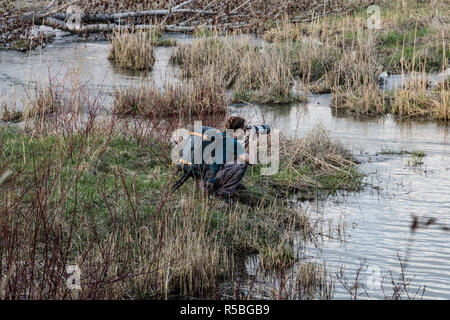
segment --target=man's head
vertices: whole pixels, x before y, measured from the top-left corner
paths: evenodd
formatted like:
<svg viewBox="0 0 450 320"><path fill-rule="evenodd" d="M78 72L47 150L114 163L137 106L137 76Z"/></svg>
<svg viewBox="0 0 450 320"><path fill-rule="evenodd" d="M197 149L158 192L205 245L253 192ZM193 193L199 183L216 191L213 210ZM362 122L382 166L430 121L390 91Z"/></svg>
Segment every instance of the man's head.
<svg viewBox="0 0 450 320"><path fill-rule="evenodd" d="M225 125L226 129L236 130L240 129L244 130L245 128L245 119L239 117L231 116L227 121Z"/></svg>
<svg viewBox="0 0 450 320"><path fill-rule="evenodd" d="M226 130L234 130L235 134L233 135L237 138L239 138L244 134L245 126L245 119L239 117L231 116L227 121L225 125Z"/></svg>

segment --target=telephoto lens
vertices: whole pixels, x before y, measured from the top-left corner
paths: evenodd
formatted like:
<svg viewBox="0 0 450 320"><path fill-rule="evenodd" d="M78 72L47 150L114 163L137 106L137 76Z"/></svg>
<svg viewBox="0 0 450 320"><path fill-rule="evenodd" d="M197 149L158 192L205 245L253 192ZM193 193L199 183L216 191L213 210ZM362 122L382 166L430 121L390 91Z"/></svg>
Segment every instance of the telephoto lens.
<svg viewBox="0 0 450 320"><path fill-rule="evenodd" d="M271 130L270 126L268 125L260 125L252 126L248 125L246 128L246 130L255 130L253 131L257 134L269 134Z"/></svg>

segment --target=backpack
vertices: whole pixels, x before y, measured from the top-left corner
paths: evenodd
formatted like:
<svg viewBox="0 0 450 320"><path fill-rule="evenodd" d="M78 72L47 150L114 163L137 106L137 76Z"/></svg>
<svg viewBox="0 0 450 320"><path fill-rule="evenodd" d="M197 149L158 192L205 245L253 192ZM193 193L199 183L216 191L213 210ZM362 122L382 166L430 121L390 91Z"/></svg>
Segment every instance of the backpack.
<svg viewBox="0 0 450 320"><path fill-rule="evenodd" d="M180 158L175 161L175 165L177 166L178 170L197 179L202 179L209 171L215 167L214 164L209 164L204 161L204 151L206 147L215 141L215 136L221 132L216 129L202 125L202 133L198 132L201 130L191 131L183 144L179 154ZM215 156L214 151L210 154L213 158Z"/></svg>

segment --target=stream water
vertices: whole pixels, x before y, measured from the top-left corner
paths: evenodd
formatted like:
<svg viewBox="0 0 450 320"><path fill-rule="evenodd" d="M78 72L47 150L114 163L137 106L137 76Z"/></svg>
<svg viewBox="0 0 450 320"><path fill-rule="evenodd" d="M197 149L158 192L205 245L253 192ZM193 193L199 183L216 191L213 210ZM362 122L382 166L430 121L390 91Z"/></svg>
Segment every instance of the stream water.
<svg viewBox="0 0 450 320"><path fill-rule="evenodd" d="M341 194L324 201L302 204L316 216L346 224L341 239L336 239L324 237L319 245L309 245L302 249L306 255L320 262L324 261L334 275L343 265L347 276L351 281L362 260L366 262L360 276L360 281L367 281L366 285L370 298L384 298L380 283L385 275L386 285L390 280L389 271L397 281L401 274L398 254L404 259L408 258L405 274L411 278L411 293L420 286L426 286L424 299L450 299L450 234L435 226L417 230L413 236L410 229L413 215L429 218L436 218L439 224L450 226L450 128L437 122L397 121L389 117L373 119L358 119L351 116L335 114L330 107L331 96L327 95L311 95L308 105L276 106L230 106L230 112L237 114L243 114L255 124L267 123L289 135L303 136L319 122L329 131L331 136L352 149L354 153L362 162L362 169L367 175L366 182L372 185L355 194ZM107 58L110 45L105 42L78 42L72 37L58 34L55 42L45 49L27 53L0 52L0 96L8 98L13 94L20 97L26 88L47 79L49 74L62 76L76 69L81 79L86 80L93 91L102 89L102 104L109 105L114 87L123 86L137 86L142 80L142 74L125 72L114 67ZM176 81L176 70L168 64L171 48L156 48L155 54L157 61L153 70L146 79L151 78L159 85L167 81ZM411 166L411 155L380 154L382 150L402 151L420 150L426 153L422 166ZM335 280L335 299L348 299L349 294L339 282ZM177 36L178 42L190 39ZM250 266L248 272L253 272Z"/></svg>
<svg viewBox="0 0 450 320"><path fill-rule="evenodd" d="M304 254L327 264L335 274L342 265L346 268L345 274L352 282L361 263L361 259L366 261L358 279L366 286L370 298L384 298L381 283L389 297L390 271L397 282L401 276L400 263L397 254L403 259L409 258L404 274L411 279L410 292L414 293L421 286L426 286L424 298L450 298L450 252L449 233L436 228L421 229L412 236L410 228L413 216L435 218L444 225L450 225L450 127L431 122L397 121L390 118L363 120L333 114L330 104L330 95L311 96L308 106L277 107L261 106L234 108L235 112L254 115L256 123L258 119L290 134L302 136L320 122L329 131L330 135L353 149L354 154L362 161L362 171L367 174L366 182L372 185L359 193L342 195L303 205L325 220L332 219L334 225L345 223L343 234L340 240L323 238L321 245L304 248ZM414 166L411 162L411 156L380 154L399 150L424 151L426 155L421 166ZM334 298L343 299L351 297L338 281Z"/></svg>

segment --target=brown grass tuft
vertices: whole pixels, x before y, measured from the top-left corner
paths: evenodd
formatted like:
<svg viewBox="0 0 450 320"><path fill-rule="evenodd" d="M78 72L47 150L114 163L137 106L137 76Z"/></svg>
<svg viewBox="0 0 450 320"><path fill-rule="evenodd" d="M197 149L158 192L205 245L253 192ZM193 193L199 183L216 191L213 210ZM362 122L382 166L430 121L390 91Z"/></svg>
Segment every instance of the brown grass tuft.
<svg viewBox="0 0 450 320"><path fill-rule="evenodd" d="M301 139L295 138L280 137L280 167L278 173L272 177L263 178L263 182L275 190L279 196L285 194L289 194L294 193L301 198L306 199L312 199L317 197L319 192L334 192L340 190L355 191L360 190L363 184L362 176L357 170L351 153L338 142L332 140L327 131L322 125L317 126Z"/></svg>
<svg viewBox="0 0 450 320"><path fill-rule="evenodd" d="M287 167L294 169L297 166L307 165L309 168L320 171L325 171L330 169L341 168L353 163L351 153L342 144L331 139L327 130L322 125L318 125L301 139L297 138L290 139L285 137L280 140L280 160L285 163Z"/></svg>
<svg viewBox="0 0 450 320"><path fill-rule="evenodd" d="M120 115L142 116L150 118L172 116L176 115L183 116L219 114L226 114L226 109L227 103L225 93L223 89L207 79L195 79L176 84L168 84L161 90L153 84L142 85L138 88L116 89L114 93L114 113Z"/></svg>
<svg viewBox="0 0 450 320"><path fill-rule="evenodd" d="M290 58L284 46L266 46L260 47L252 43L249 37L235 35L222 39L216 35L211 37L196 39L191 45L181 46L171 60L180 66L182 76L191 78L196 77L202 77L207 74L212 74L214 78L226 88L234 90L234 102L244 101L259 103L287 103L298 102L302 97L295 96L292 91L293 81Z"/></svg>
<svg viewBox="0 0 450 320"><path fill-rule="evenodd" d="M113 33L110 52L108 58L116 63L119 67L134 70L151 70L155 60L153 52L153 39L150 33L139 31L135 33L131 33L128 31L121 31Z"/></svg>

